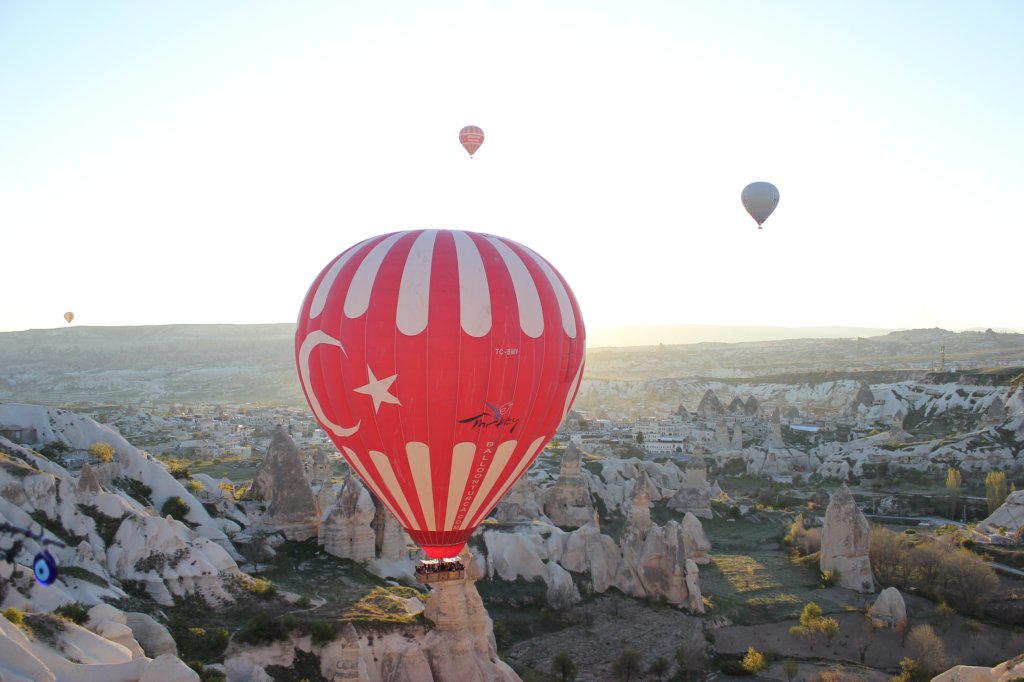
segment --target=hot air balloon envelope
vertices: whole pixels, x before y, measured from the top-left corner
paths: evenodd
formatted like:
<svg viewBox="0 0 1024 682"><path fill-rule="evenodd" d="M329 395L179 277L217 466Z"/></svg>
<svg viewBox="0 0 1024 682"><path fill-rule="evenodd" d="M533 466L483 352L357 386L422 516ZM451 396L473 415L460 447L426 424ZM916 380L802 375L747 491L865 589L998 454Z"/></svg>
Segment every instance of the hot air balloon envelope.
<svg viewBox="0 0 1024 682"><path fill-rule="evenodd" d="M73 321L74 317L74 313L69 311L70 312L65 312L63 316L66 322L70 324Z"/></svg>
<svg viewBox="0 0 1024 682"><path fill-rule="evenodd" d="M567 283L549 263L527 247L504 238L466 231L418 230L376 236L350 248L333 259L315 279L300 308L295 348L299 380L314 416L362 480L388 508L431 559L456 556L474 530L536 458L561 424L576 394L584 367L585 333L579 307Z"/></svg>
<svg viewBox="0 0 1024 682"><path fill-rule="evenodd" d="M482 129L476 126L466 126L459 132L459 138L460 142L467 152L472 157L482 144L484 140L484 133Z"/></svg>
<svg viewBox="0 0 1024 682"><path fill-rule="evenodd" d="M760 227L775 209L779 201L779 192L775 186L767 182L760 181L746 185L741 194L741 200L746 210L754 219Z"/></svg>

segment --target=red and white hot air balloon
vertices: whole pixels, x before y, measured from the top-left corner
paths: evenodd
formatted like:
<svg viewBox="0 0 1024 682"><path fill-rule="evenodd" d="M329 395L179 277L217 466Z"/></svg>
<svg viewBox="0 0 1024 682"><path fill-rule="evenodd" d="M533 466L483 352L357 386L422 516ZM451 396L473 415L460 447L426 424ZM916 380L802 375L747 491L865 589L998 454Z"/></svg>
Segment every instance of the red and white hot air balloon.
<svg viewBox="0 0 1024 682"><path fill-rule="evenodd" d="M459 133L459 141L472 158L484 141L484 133L482 129L476 126L464 126Z"/></svg>
<svg viewBox="0 0 1024 682"><path fill-rule="evenodd" d="M465 231L417 230L374 236L335 257L314 280L301 307L296 334L296 359L302 387L314 415L352 467L432 559L456 556L472 533L549 442L572 404L584 370L585 330L577 302L567 283L547 261L525 246L501 237Z"/></svg>

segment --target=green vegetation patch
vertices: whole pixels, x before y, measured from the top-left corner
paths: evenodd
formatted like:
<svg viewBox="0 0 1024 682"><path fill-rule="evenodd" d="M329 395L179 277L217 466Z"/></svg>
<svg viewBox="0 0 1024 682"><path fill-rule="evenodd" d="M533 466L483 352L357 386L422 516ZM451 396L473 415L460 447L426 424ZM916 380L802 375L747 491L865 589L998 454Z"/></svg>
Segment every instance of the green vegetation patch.
<svg viewBox="0 0 1024 682"><path fill-rule="evenodd" d="M108 581L96 574L84 568L77 566L61 566L59 570L60 576L63 579L73 578L105 588L109 587Z"/></svg>
<svg viewBox="0 0 1024 682"><path fill-rule="evenodd" d="M121 490L140 503L147 506L152 506L152 488L144 483L133 478L121 476L114 478L113 485Z"/></svg>
<svg viewBox="0 0 1024 682"><path fill-rule="evenodd" d="M424 622L421 615L413 616L407 612L405 600L410 597L402 595L412 588L392 587L374 587L372 591L348 609L342 615L342 619L348 621L367 621L397 623L415 623Z"/></svg>
<svg viewBox="0 0 1024 682"><path fill-rule="evenodd" d="M78 536L68 531L59 521L52 519L39 509L30 514L31 518L38 524L54 536L66 543L72 546L76 546L84 540L88 540L86 536Z"/></svg>
<svg viewBox="0 0 1024 682"><path fill-rule="evenodd" d="M712 564L721 572L735 592L744 593L781 588L781 583L766 569L765 565L748 555L714 555L711 559Z"/></svg>
<svg viewBox="0 0 1024 682"><path fill-rule="evenodd" d="M112 517L100 512L95 505L76 505L80 511L87 516L93 519L96 532L103 541L108 546L112 545L117 532L123 520L123 517Z"/></svg>

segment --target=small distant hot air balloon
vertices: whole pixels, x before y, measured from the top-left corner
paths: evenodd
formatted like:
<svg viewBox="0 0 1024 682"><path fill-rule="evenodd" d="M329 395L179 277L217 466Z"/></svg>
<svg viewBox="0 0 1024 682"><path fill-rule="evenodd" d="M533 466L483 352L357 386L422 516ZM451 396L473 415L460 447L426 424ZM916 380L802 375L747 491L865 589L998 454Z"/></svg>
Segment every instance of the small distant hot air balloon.
<svg viewBox="0 0 1024 682"><path fill-rule="evenodd" d="M484 133L482 129L476 126L466 126L459 132L459 139L461 144L472 158L475 153L483 143L484 139Z"/></svg>
<svg viewBox="0 0 1024 682"><path fill-rule="evenodd" d="M373 237L339 254L317 275L301 307L294 343L299 380L314 416L368 488L379 498L433 561L457 555L475 529L540 454L564 418L578 390L584 366L585 334L579 307L567 283L547 261L527 247L501 237L465 231L416 230Z"/></svg>
<svg viewBox="0 0 1024 682"><path fill-rule="evenodd" d="M66 322L70 324L73 321L74 317L74 313L69 311L70 312L65 312L63 316Z"/></svg>
<svg viewBox="0 0 1024 682"><path fill-rule="evenodd" d="M758 224L760 230L762 225L772 213L778 204L780 196L777 188L769 182L758 181L747 185L741 193L741 199L745 208Z"/></svg>

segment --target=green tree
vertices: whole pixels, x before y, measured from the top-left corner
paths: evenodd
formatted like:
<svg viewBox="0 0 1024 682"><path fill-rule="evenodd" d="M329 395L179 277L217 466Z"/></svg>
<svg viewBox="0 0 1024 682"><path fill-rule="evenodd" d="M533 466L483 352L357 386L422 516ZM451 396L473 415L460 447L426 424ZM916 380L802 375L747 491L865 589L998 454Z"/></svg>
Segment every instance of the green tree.
<svg viewBox="0 0 1024 682"><path fill-rule="evenodd" d="M191 510L190 506L179 496L173 496L166 499L161 509L161 516L165 517L169 515L176 520L184 522L186 517Z"/></svg>
<svg viewBox="0 0 1024 682"><path fill-rule="evenodd" d="M907 641L907 646L914 655L914 659L918 664L928 674L929 678L950 668L950 659L947 653L944 640L938 636L930 625L922 624L911 628Z"/></svg>
<svg viewBox="0 0 1024 682"><path fill-rule="evenodd" d="M641 657L639 652L626 646L621 653L612 663L611 670L612 674L626 682L628 682L641 674Z"/></svg>
<svg viewBox="0 0 1024 682"><path fill-rule="evenodd" d="M647 671L647 676L654 676L660 682L662 681L665 675L667 675L670 667L669 661L663 657L658 657L652 662Z"/></svg>
<svg viewBox="0 0 1024 682"><path fill-rule="evenodd" d="M1008 494L1008 487L1005 473L1001 471L990 471L986 477L985 484L988 510L991 515L1005 500Z"/></svg>
<svg viewBox="0 0 1024 682"><path fill-rule="evenodd" d="M638 432L636 436L635 440L638 446L642 447L644 443L644 436L643 432Z"/></svg>
<svg viewBox="0 0 1024 682"><path fill-rule="evenodd" d="M558 653L553 660L551 666L550 673L562 682L570 682L576 678L577 672L577 667L572 657L567 651L563 650Z"/></svg>
<svg viewBox="0 0 1024 682"><path fill-rule="evenodd" d="M753 647L748 647L748 652L742 660L742 665L744 669L756 674L767 667L767 662L764 654L755 650Z"/></svg>
<svg viewBox="0 0 1024 682"><path fill-rule="evenodd" d="M43 445L38 451L42 455L49 459L58 463L63 463L63 456L71 451L70 445L62 441L50 441Z"/></svg>
<svg viewBox="0 0 1024 682"><path fill-rule="evenodd" d="M959 469L956 469L951 466L947 468L947 474L945 486L950 495L950 517L955 519L956 511L956 507L960 494L962 486L962 475Z"/></svg>
<svg viewBox="0 0 1024 682"><path fill-rule="evenodd" d="M821 609L815 602L808 602L802 610L798 625L790 628L789 633L806 637L813 651L817 635L824 634L830 641L839 631L839 622L834 618L823 616Z"/></svg>
<svg viewBox="0 0 1024 682"><path fill-rule="evenodd" d="M114 448L108 443L100 441L94 443L89 447L89 451L92 456L96 458L99 463L109 463L112 459L115 452Z"/></svg>

